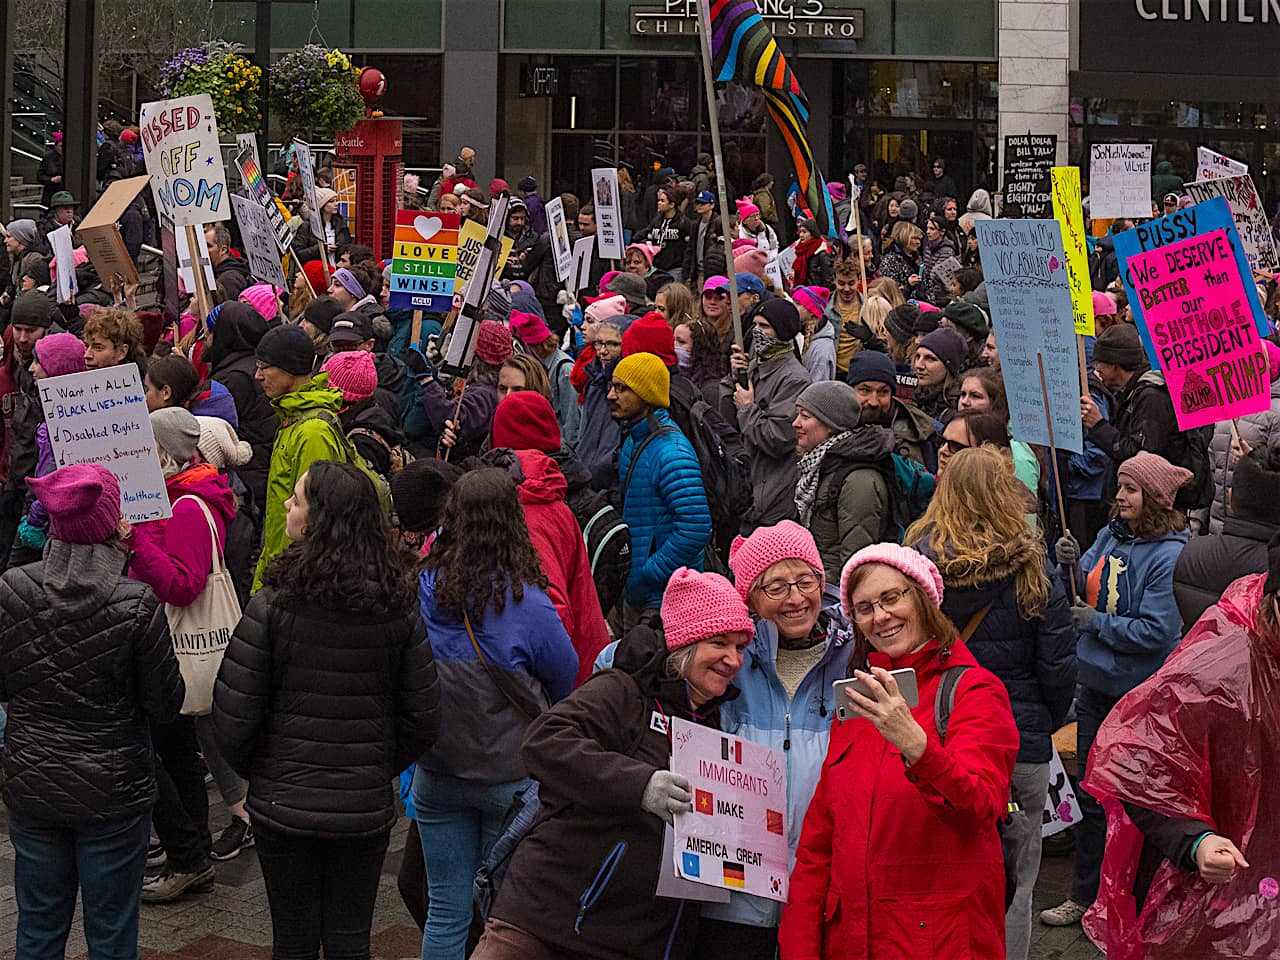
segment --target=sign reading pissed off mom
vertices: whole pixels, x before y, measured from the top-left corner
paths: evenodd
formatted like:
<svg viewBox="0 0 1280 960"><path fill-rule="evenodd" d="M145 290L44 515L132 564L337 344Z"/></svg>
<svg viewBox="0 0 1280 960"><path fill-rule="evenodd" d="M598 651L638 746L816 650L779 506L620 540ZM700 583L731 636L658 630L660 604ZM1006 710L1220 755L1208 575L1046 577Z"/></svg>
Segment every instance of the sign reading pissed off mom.
<svg viewBox="0 0 1280 960"><path fill-rule="evenodd" d="M451 309L458 263L460 217L456 214L410 210L399 210L397 216L393 247L389 307L395 309L447 312Z"/></svg>
<svg viewBox="0 0 1280 960"><path fill-rule="evenodd" d="M232 216L212 102L208 93L147 103L140 110L139 125L147 171L150 177L157 210L177 227L230 220Z"/></svg>

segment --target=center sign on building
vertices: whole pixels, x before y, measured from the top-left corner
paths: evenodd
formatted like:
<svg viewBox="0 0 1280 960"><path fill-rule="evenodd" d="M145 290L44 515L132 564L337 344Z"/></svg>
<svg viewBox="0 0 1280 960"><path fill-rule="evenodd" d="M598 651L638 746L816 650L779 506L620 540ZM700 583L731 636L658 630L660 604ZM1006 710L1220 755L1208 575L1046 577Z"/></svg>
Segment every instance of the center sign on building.
<svg viewBox="0 0 1280 960"><path fill-rule="evenodd" d="M862 39L864 35L864 10L831 0L756 0L757 8L775 36L799 38ZM699 28L698 0L663 0L659 3L633 6L630 10L630 33L637 36L696 35Z"/></svg>

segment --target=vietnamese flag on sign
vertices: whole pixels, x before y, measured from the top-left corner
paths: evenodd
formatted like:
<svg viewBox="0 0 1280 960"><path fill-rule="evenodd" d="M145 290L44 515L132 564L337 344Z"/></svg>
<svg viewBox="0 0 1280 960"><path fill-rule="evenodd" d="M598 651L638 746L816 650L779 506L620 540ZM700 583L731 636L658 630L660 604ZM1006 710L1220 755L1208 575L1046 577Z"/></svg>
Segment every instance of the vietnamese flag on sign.
<svg viewBox="0 0 1280 960"><path fill-rule="evenodd" d="M714 815L714 798L711 792L698 789L695 792L695 808L697 812L708 815Z"/></svg>

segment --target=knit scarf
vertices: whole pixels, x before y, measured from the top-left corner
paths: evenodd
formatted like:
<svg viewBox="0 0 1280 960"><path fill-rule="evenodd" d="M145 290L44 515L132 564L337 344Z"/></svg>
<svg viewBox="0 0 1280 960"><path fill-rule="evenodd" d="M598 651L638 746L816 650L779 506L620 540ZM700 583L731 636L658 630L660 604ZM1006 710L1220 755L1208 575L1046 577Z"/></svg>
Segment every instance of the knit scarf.
<svg viewBox="0 0 1280 960"><path fill-rule="evenodd" d="M801 457L798 462L798 477L795 495L795 502L801 525L808 527L812 512L819 482L821 464L828 451L837 443L850 435L850 431L844 431L834 435Z"/></svg>
<svg viewBox="0 0 1280 960"><path fill-rule="evenodd" d="M808 271L808 265L810 258L825 244L822 237L812 237L808 240L797 242L795 246L795 260L793 266L792 274L800 284L809 282Z"/></svg>

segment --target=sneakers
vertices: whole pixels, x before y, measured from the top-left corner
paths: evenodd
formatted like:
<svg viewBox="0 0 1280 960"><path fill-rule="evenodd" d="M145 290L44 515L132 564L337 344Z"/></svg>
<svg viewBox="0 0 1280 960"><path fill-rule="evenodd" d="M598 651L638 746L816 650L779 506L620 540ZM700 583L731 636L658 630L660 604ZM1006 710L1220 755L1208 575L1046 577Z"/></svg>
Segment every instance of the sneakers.
<svg viewBox="0 0 1280 960"><path fill-rule="evenodd" d="M212 844L210 854L211 858L217 861L225 861L237 857L241 851L253 846L255 842L251 825L248 821L233 815L230 823Z"/></svg>
<svg viewBox="0 0 1280 960"><path fill-rule="evenodd" d="M151 840L148 847L146 863L146 867L148 871L153 871L158 868L163 867L167 862L167 855L162 843L157 840Z"/></svg>
<svg viewBox="0 0 1280 960"><path fill-rule="evenodd" d="M143 883L141 898L144 903L164 903L173 901L189 892L208 892L212 890L215 882L214 866L210 865L199 871L192 873L176 873L167 871Z"/></svg>
<svg viewBox="0 0 1280 960"><path fill-rule="evenodd" d="M1056 907L1044 910L1040 914L1040 921L1048 926L1063 927L1072 926L1080 923L1082 918L1089 908L1088 905L1082 904L1069 898Z"/></svg>

